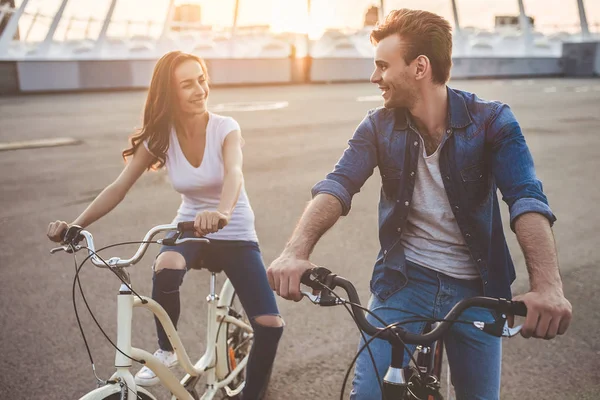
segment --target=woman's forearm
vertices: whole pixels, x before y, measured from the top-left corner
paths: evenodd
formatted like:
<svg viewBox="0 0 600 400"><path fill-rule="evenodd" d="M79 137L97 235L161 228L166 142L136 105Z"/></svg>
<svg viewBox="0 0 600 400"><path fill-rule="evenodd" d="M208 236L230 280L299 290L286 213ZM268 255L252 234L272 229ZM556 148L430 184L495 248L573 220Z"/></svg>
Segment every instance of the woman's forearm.
<svg viewBox="0 0 600 400"><path fill-rule="evenodd" d="M218 211L230 216L237 203L243 182L243 174L241 170L236 168L226 172L224 177L220 204L219 202Z"/></svg>
<svg viewBox="0 0 600 400"><path fill-rule="evenodd" d="M108 213L122 201L128 191L115 184L111 184L105 188L85 210L85 211L71 223L74 225L78 225L82 227L88 226Z"/></svg>

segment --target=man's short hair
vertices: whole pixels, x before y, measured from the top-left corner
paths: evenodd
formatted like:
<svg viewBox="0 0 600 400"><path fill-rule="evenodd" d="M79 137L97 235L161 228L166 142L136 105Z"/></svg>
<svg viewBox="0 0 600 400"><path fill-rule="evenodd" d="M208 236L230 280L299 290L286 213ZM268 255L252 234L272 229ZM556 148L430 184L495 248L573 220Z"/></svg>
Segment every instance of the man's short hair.
<svg viewBox="0 0 600 400"><path fill-rule="evenodd" d="M376 26L369 38L374 45L392 34L398 34L407 44L404 60L408 64L421 55L427 56L431 62L433 82L444 85L449 79L452 62L452 39L451 26L447 20L436 14L421 10L399 9L389 13L382 24Z"/></svg>

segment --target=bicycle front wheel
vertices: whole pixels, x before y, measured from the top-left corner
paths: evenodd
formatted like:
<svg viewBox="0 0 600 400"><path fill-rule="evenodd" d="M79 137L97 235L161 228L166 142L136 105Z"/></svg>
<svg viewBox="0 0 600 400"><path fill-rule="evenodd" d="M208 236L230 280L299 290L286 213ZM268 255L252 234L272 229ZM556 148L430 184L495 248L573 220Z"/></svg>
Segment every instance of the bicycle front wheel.
<svg viewBox="0 0 600 400"><path fill-rule="evenodd" d="M121 400L121 386L117 384L112 384L94 390L81 398L80 400ZM126 396L126 400L155 400L157 399L144 389L139 387L137 389L137 396L134 397L130 396Z"/></svg>

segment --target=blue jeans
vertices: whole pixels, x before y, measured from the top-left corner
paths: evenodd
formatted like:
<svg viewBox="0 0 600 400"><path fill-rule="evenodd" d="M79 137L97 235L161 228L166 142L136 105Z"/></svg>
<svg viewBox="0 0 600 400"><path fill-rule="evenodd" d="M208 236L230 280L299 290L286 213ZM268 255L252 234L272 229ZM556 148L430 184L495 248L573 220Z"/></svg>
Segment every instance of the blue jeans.
<svg viewBox="0 0 600 400"><path fill-rule="evenodd" d="M251 241L210 240L210 244L189 242L176 246L162 246L159 254L168 251L180 253L185 259L187 268L221 268L230 280L254 330L254 341L249 357L246 370L246 385L242 393L244 400L257 400L264 389L268 377L273 365L279 341L284 327L269 327L256 322L256 317L264 315L280 315L274 294L270 287L258 243ZM158 302L167 312L176 328L180 312L179 288L185 274L185 270L162 269L154 274L152 298ZM155 317L159 347L164 350L172 351L172 347L160 322ZM183 237L192 237L193 233L186 233Z"/></svg>
<svg viewBox="0 0 600 400"><path fill-rule="evenodd" d="M384 301L372 294L368 308L388 324L400 321L418 318L443 318L456 303L463 299L483 295L481 280L458 280L407 261L408 284ZM501 363L501 340L476 328L471 324L458 323L453 325L444 340L457 400L486 400L499 399ZM351 400L381 400L382 396L371 359L366 348L360 355L357 361L351 396ZM391 345L386 341L375 339L370 346L380 378L383 378L391 362ZM459 318L460 320L491 322L495 319L489 310L480 308L469 308ZM406 330L415 333L421 333L425 325L424 321L402 325ZM374 325L383 326L370 315L366 318ZM410 359L405 351L403 366L408 365ZM408 346L409 351L414 352L416 346ZM397 308L405 311L390 310L385 307ZM361 338L359 349L365 344Z"/></svg>

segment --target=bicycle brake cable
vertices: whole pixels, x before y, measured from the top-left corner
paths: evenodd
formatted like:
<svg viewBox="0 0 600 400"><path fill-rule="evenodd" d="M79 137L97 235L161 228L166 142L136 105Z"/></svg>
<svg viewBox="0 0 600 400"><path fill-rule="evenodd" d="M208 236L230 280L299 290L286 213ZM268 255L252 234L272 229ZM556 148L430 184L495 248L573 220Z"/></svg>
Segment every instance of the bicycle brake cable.
<svg viewBox="0 0 600 400"><path fill-rule="evenodd" d="M137 360L131 357L118 348L102 328L100 324L97 320L88 303L82 288L79 276L81 270L86 261L95 255L106 264L109 269L142 301L144 301L139 294L138 294L110 267L102 257L98 255L98 252L113 247L129 244L142 244L147 243L154 244L159 242L153 241L137 241L133 242L125 242L109 245L94 251L84 246L80 247L88 250L94 254L89 254L78 267L75 252L73 251L75 262L76 272L72 289L72 300L76 317L83 340L87 350L95 377L100 382L106 383L107 382L99 378L96 373L94 361L79 317L75 296L75 284L78 284L82 298L90 315L98 328L109 343L119 352L126 357L138 363L145 364L144 360ZM74 250L73 246L70 247Z"/></svg>

